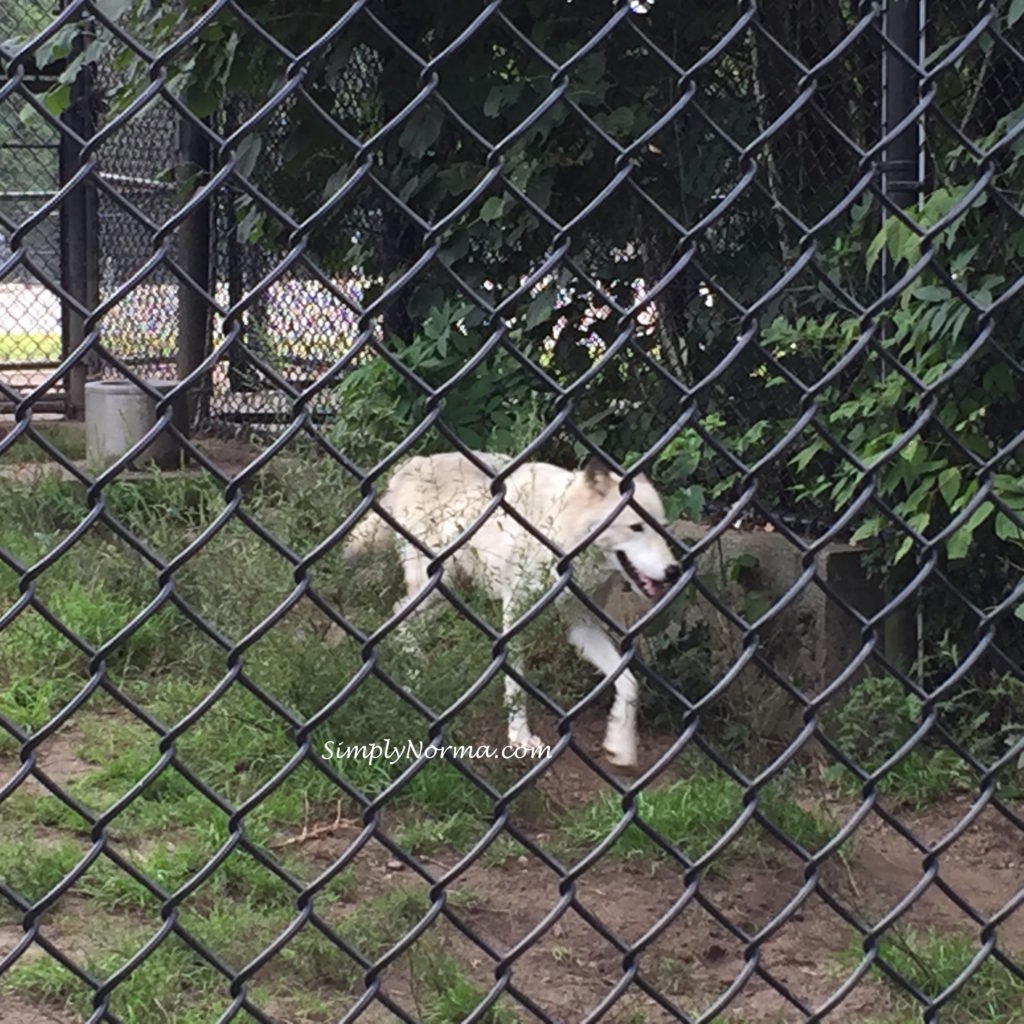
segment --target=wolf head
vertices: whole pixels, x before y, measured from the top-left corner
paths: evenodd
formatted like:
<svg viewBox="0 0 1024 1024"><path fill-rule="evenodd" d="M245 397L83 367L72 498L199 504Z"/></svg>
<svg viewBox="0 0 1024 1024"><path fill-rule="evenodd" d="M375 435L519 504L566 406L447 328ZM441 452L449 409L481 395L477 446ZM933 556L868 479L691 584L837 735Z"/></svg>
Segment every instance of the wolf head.
<svg viewBox="0 0 1024 1024"><path fill-rule="evenodd" d="M665 513L661 499L650 480L644 475L638 475L634 480L632 503L639 506L648 514L648 521L628 504L594 539L593 545L607 553L609 563L623 575L637 593L655 602L680 577L680 568L667 544L649 520L660 525L664 523ZM587 492L589 529L593 529L609 515L621 499L619 485L621 478L599 459L591 459L583 469L583 482Z"/></svg>

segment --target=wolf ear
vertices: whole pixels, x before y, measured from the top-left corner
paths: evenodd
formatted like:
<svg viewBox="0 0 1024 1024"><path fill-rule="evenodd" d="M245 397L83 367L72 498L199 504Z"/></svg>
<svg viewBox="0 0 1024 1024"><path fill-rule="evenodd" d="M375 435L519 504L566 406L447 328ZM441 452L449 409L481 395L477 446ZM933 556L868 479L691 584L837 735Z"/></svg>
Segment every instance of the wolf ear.
<svg viewBox="0 0 1024 1024"><path fill-rule="evenodd" d="M611 490L612 482L612 470L604 460L595 456L589 459L583 468L584 477L589 486L598 493L602 495L606 494Z"/></svg>

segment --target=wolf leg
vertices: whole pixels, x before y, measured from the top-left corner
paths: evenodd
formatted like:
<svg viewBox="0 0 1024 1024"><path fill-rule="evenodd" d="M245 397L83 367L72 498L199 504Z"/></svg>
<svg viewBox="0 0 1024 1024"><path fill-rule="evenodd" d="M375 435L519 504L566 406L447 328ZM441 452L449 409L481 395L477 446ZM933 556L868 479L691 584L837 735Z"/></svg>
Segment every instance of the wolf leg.
<svg viewBox="0 0 1024 1024"><path fill-rule="evenodd" d="M510 746L532 749L539 749L544 745L541 739L531 732L527 718L525 694L522 688L510 675L505 674L504 701L508 717L508 737ZM518 604L507 598L503 603L503 628L507 631L519 617L515 610ZM523 658L516 656L513 652L519 645L519 638L515 637L510 641L508 655L511 664L520 675Z"/></svg>
<svg viewBox="0 0 1024 1024"><path fill-rule="evenodd" d="M621 767L635 766L637 762L637 734L636 713L638 698L638 683L629 669L624 669L615 679L615 698L608 718L603 746L610 762ZM606 676L610 676L621 662L621 656L610 639L597 624L589 621L574 623L569 632L569 639L582 656Z"/></svg>
<svg viewBox="0 0 1024 1024"><path fill-rule="evenodd" d="M427 558L410 544L404 542L401 547L402 563L406 586L406 592L394 605L393 614L403 616L393 634L395 640L408 654L421 653L422 647L416 626L420 624L416 621L437 600L438 592L435 588L414 607L410 607L420 592L426 588L430 582L427 570L429 563Z"/></svg>

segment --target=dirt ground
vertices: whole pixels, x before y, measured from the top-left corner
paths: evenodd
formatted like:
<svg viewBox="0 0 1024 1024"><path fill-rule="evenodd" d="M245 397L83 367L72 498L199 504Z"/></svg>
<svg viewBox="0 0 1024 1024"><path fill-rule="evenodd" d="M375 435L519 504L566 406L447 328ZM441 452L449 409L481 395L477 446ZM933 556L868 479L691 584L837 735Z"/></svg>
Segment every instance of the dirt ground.
<svg viewBox="0 0 1024 1024"><path fill-rule="evenodd" d="M856 965L843 966L838 955L853 948L858 935L822 897L821 892L870 925L878 921L905 898L922 877L922 853L873 814L859 827L848 862L829 861L820 872L820 890L806 883L804 866L795 857L776 850L770 857L736 863L701 880L698 891L703 907L687 887L682 867L664 861L603 859L565 888L554 870L525 852L498 867L473 864L450 883L453 893L470 892L473 900L452 912L479 940L471 943L457 927L439 920L451 950L484 988L493 983L493 955L513 957L512 983L555 1021L583 1021L616 992L625 974L623 949L650 935L639 961L640 975L681 1011L696 1016L709 1010L744 973L747 979L719 1019L761 1024L801 1021L829 1000ZM938 878L985 918L1018 896L1024 875L1024 839L996 813L986 809L940 860ZM934 881L900 920L918 927L980 931ZM843 1022L874 1021L895 1006L890 990L871 977L862 980L828 1017ZM665 1022L681 1019L632 985L608 1011L605 1020L627 1024L633 1020ZM967 801L951 801L924 814L901 816L903 823L919 837L933 843L952 829L968 809ZM366 890L414 881L383 853L363 866ZM768 928L792 901L799 905L762 945L759 962L749 960L743 943L724 920L752 934ZM1024 910L1018 908L999 928L1000 948L1019 956L1024 950ZM411 1005L408 975L400 958L387 975L386 989L403 1005ZM426 864L436 879L457 867L458 858L435 856ZM340 834L315 846L326 865L345 845ZM566 772L590 774L569 756Z"/></svg>
<svg viewBox="0 0 1024 1024"><path fill-rule="evenodd" d="M510 984L554 1021L582 1021L610 1001L603 1019L618 1024L679 1020L672 1010L697 1016L721 1003L719 1020L759 1024L801 1021L828 1001L854 970L857 934L840 912L871 925L886 917L923 879L922 852L873 811L863 820L841 858L829 857L816 876L791 852L765 841L754 855L732 860L688 887L684 868L665 859L607 857L563 883L556 868L523 850L500 863L460 865L458 854L440 852L419 860L432 881L445 880L450 917L440 916L430 928L473 980L485 990L494 983L496 961L510 965ZM996 810L986 807L939 857L937 875L901 918L901 924L976 934L981 930L941 887L986 919L1020 896L1024 872L1024 836ZM396 861L382 845L371 842L354 862L359 887L334 905L316 907L328 921L341 922L365 900L396 886L426 891L429 882ZM576 805L599 791L603 784L583 761L568 751L541 782L549 810ZM891 989L868 974L826 1018L853 1024L878 1020L896 1007ZM901 823L925 844L936 844L955 829L971 805L967 799L953 799L922 813L898 812ZM56 782L65 782L86 767L74 754L78 738L72 727L53 737L40 752L40 764ZM383 989L414 1016L419 1016L409 953L403 953L384 971ZM303 853L322 869L333 863L359 831L349 824L303 844ZM5 1024L72 1024L71 1016L6 996L1 1017ZM79 917L66 911L78 906L83 926L50 936L71 954L88 942L88 902L70 893L60 901L62 922ZM1016 907L998 928L999 947L1019 959L1024 952L1024 908ZM554 822L535 819L522 825L531 840L546 848ZM0 927L0 956L10 951L22 935L19 925ZM361 1019L377 1023L396 1019L378 1003L370 1004ZM748 950L736 930L763 937L757 957ZM0 786L15 772L18 763L9 757L0 762ZM842 821L857 808L853 801L828 807ZM628 946L645 940L638 959L625 957ZM641 982L657 990L664 1005L642 992ZM583 746L596 745L599 736L595 722ZM356 1000L329 1009L339 1019ZM521 1006L515 1007L521 1021L537 1019ZM292 1024L284 1011L275 1019Z"/></svg>
<svg viewBox="0 0 1024 1024"><path fill-rule="evenodd" d="M764 840L756 854L734 859L693 881L682 865L646 856L623 860L605 857L565 881L555 866L523 850L499 864L476 862L464 867L455 853L437 852L420 860L429 880L398 864L382 845L371 842L355 861L358 889L335 906L316 906L327 920L343 920L363 901L394 887L426 888L441 879L452 896L448 910L430 926L474 981L486 990L495 982L495 963L503 964L511 986L553 1021L581 1021L601 1011L610 1024L659 1024L722 1010L715 1020L760 1024L802 1021L829 1002L855 970L859 934L846 918L871 926L887 917L923 881L926 854L873 810L861 822L852 838L815 871L782 846ZM999 947L1022 962L1024 946L1024 834L994 808L987 807L938 855L936 875L900 917L900 924L979 935L981 928L964 907L983 920L1011 906L998 929ZM548 849L555 818L603 792L606 784L580 759L568 751L537 783L544 794L547 819L526 820L521 827L538 846ZM904 827L927 847L951 837L971 807L968 799L954 797L917 814L891 807ZM876 1022L895 1009L893 991L870 973L826 1017L851 1024ZM39 766L60 785L93 767L75 754L82 737L72 724L49 739L39 751ZM66 931L48 931L54 943L73 954L88 942L89 901L69 893L56 904ZM6 994L0 1007L0 1024L72 1024L75 1019L57 1009ZM407 952L384 971L384 990L416 1017L417 995ZM325 870L359 832L354 825L302 844L304 853ZM240 441L208 439L203 451L229 475L240 472L255 452ZM808 798L841 822L857 811L855 800ZM23 935L19 925L0 925L0 960ZM602 726L596 718L582 729L581 743L596 755ZM16 758L0 756L0 788L19 770ZM379 1003L371 1004L361 1019L374 1022L395 1020ZM539 1019L521 1005L513 1004L521 1022ZM339 1019L357 999L329 1009ZM28 778L19 791L42 791L38 782ZM654 737L656 749L665 749L672 737ZM643 991L644 984L660 993L661 1003ZM761 939L750 948L738 932ZM638 957L626 955L636 943L643 943ZM273 1019L293 1024L285 1011Z"/></svg>

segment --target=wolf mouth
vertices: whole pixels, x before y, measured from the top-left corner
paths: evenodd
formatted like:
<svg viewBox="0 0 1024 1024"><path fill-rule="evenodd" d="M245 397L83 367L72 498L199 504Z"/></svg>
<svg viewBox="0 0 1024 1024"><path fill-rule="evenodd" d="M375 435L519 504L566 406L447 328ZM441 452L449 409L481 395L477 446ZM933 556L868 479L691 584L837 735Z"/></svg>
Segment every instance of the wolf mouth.
<svg viewBox="0 0 1024 1024"><path fill-rule="evenodd" d="M665 581L653 579L640 571L623 552L619 551L615 553L624 572L631 581L635 583L639 590L652 601L655 601L665 593L666 589Z"/></svg>

